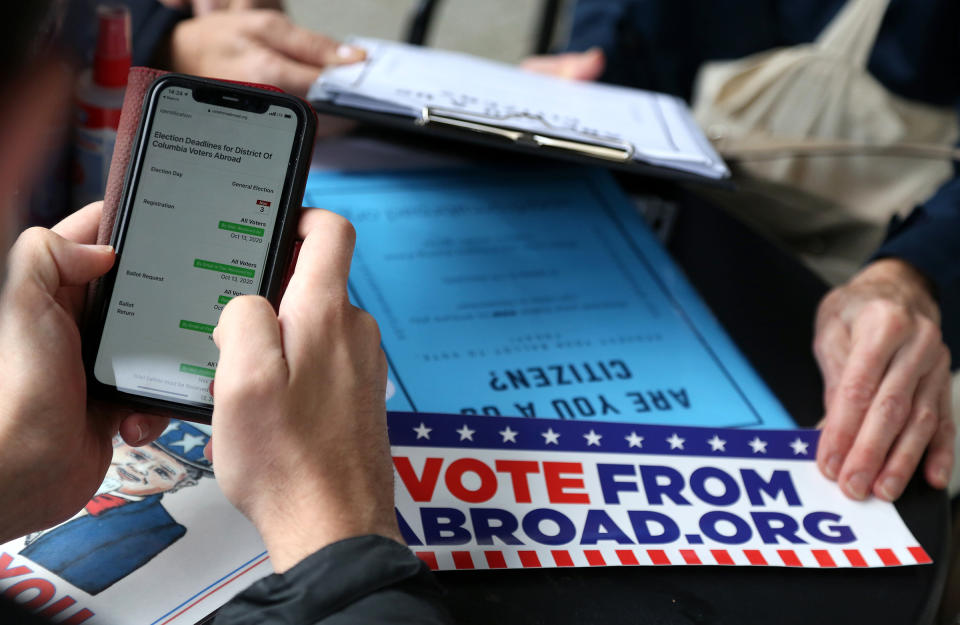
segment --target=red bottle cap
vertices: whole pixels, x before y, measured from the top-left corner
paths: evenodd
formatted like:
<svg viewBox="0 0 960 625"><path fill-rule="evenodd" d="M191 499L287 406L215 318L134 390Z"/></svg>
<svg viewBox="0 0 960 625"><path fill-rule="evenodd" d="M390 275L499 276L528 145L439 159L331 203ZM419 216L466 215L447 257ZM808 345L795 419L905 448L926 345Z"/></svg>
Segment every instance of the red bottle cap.
<svg viewBox="0 0 960 625"><path fill-rule="evenodd" d="M93 81L96 85L109 88L117 88L126 86L128 74L131 65L130 14L127 6L117 5L99 5L97 9L98 23L98 33L94 57L93 74Z"/></svg>

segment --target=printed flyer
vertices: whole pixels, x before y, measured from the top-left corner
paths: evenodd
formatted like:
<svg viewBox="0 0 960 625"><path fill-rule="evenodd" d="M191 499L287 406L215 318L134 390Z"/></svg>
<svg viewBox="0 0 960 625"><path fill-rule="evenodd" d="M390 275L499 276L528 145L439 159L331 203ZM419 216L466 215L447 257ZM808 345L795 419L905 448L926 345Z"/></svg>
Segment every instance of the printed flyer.
<svg viewBox="0 0 960 625"><path fill-rule="evenodd" d="M390 427L394 465L398 478L397 509L407 544L434 569L465 569L648 565L728 565L830 568L900 566L932 562L891 505L875 499L853 502L821 474L814 461L818 430L744 430L465 416L456 420L449 415L391 414Z"/></svg>
<svg viewBox="0 0 960 625"><path fill-rule="evenodd" d="M304 204L330 209L350 219L358 233L349 286L354 303L378 319L390 367L393 393L387 410L734 427L793 427L793 421L744 359L607 171L572 168L506 170L462 169L408 173L314 173L308 181Z"/></svg>
<svg viewBox="0 0 960 625"><path fill-rule="evenodd" d="M915 565L932 562L890 504L876 500L852 502L820 474L813 461L818 433L810 430L751 430L442 414L390 413L388 420L392 443L398 521L408 546L433 570L561 567L703 565L837 568ZM136 449L117 443L112 467L101 491L78 516L55 528L0 546L0 592L61 624L193 624L273 569L254 528L220 494L201 451L209 433L190 424L175 421L156 443ZM156 475L146 484L123 478L123 472Z"/></svg>

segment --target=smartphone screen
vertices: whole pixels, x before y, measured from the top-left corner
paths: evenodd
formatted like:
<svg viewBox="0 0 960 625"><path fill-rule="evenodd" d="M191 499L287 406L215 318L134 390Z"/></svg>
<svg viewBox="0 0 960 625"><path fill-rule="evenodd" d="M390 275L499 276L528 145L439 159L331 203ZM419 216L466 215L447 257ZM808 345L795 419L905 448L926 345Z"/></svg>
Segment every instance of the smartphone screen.
<svg viewBox="0 0 960 625"><path fill-rule="evenodd" d="M253 111L231 106L232 96L221 94L212 102L207 87L169 84L154 94L153 115L145 131L139 174L130 183L132 199L93 373L97 381L134 395L203 406L212 404L210 385L217 367L218 351L210 336L226 303L236 296L258 293L262 284L298 130L297 111L283 104L262 102Z"/></svg>

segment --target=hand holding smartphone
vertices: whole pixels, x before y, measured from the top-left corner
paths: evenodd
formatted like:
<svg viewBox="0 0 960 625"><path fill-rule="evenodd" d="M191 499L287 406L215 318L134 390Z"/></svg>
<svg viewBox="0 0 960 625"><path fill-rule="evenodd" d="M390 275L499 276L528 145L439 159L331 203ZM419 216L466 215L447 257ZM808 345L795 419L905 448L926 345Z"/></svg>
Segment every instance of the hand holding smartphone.
<svg viewBox="0 0 960 625"><path fill-rule="evenodd" d="M315 115L304 102L289 95L227 83L172 74L157 79L148 91L111 241L117 253L116 264L99 285L90 311L84 343L85 363L91 394L151 411L209 423L213 400L210 387L219 360L211 334L227 301L239 295L260 294L276 305L290 258L315 132Z"/></svg>

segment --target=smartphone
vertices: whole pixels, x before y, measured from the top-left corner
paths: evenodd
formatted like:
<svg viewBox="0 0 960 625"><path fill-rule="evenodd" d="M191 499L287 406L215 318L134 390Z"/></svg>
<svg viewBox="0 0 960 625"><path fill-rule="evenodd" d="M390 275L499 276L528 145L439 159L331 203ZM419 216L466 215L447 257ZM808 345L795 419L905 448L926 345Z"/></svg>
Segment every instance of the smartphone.
<svg viewBox="0 0 960 625"><path fill-rule="evenodd" d="M260 294L276 304L290 259L315 134L316 116L306 103L287 94L170 73L157 79L148 90L111 241L117 253L115 265L96 287L83 340L86 371L91 396L126 404L138 409L209 423L213 405L211 386L219 356L211 334L227 301L240 295Z"/></svg>

